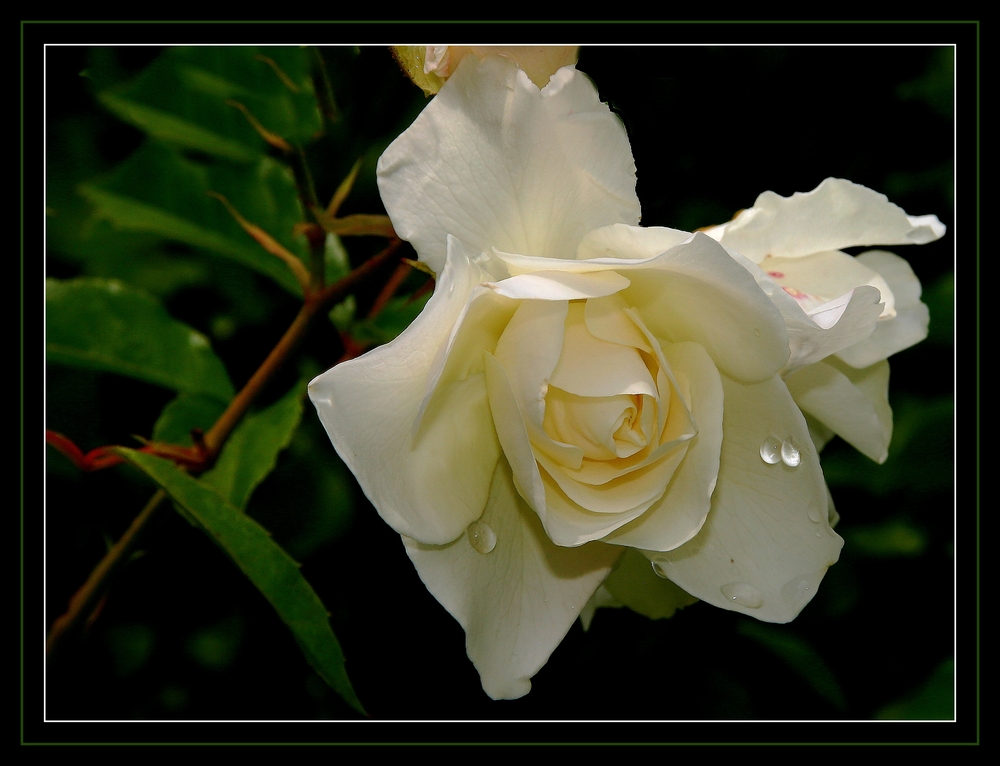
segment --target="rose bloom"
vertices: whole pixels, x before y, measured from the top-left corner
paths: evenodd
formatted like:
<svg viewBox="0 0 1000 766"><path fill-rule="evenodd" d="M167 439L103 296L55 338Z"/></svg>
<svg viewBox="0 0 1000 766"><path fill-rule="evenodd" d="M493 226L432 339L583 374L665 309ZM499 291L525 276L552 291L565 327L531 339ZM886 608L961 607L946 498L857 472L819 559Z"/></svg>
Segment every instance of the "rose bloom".
<svg viewBox="0 0 1000 766"><path fill-rule="evenodd" d="M309 392L334 445L383 519L398 532L424 584L467 631L467 650L491 698L516 698L529 692L531 680L604 582L615 599L650 614L668 614L691 597L771 622L788 622L812 598L827 568L837 560L843 541L831 528L829 497L807 421L785 382L792 365L812 364L872 339L882 312L879 289L854 283L818 315L803 308L758 266L731 229L695 234L663 228L640 228L633 159L623 125L599 99L592 82L572 67L561 68L541 90L508 58L467 56L409 129L387 149L378 163L379 188L395 229L437 275L436 291L421 314L397 339L314 379Z"/></svg>
<svg viewBox="0 0 1000 766"><path fill-rule="evenodd" d="M888 403L889 356L926 338L929 319L927 307L920 301L921 285L907 262L892 253L873 249L853 258L840 250L852 246L923 244L940 238L946 229L934 215L912 217L877 192L842 179L827 178L814 191L785 198L768 191L760 195L753 208L742 211L729 223L706 230L709 235L759 268L748 267L785 316L791 343L791 356L782 373L795 401L808 416L815 444L822 446L835 433L880 464L887 458L893 418ZM855 336L870 326L871 333L845 348L841 335L849 331ZM818 334L816 325L830 331Z"/></svg>

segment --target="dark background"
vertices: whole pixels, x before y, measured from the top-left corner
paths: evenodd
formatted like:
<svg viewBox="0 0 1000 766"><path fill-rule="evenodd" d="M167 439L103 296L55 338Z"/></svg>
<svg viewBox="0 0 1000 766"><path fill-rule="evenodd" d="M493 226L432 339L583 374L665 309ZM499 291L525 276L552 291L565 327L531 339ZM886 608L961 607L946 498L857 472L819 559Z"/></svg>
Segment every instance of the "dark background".
<svg viewBox="0 0 1000 766"><path fill-rule="evenodd" d="M396 534L383 523L347 475L311 413L274 473L256 493L248 511L304 562L304 572L330 611L355 689L372 718L396 720L848 720L943 717L956 649L956 572L972 571L972 544L956 558L953 285L971 286L977 262L971 235L955 225L955 135L968 136L969 124L953 111L954 56L951 47L903 45L643 46L583 47L579 64L627 127L635 158L643 224L688 229L726 221L767 189L784 195L812 189L828 176L844 177L882 192L912 215L937 214L949 234L932 245L890 248L911 262L932 310L930 338L890 359L896 435L887 464L878 467L835 439L822 456L847 545L813 602L788 626L764 626L737 614L695 603L669 620L652 621L623 609L600 609L587 633L576 623L521 700L496 702L486 697L464 650L464 632L422 586ZM46 717L77 720L300 720L357 718L312 671L267 603L206 537L174 514L166 514L141 555L119 577L86 637L47 666ZM79 72L99 66L126 79L157 56L156 48L49 47L46 52L47 204L72 204L74 184L108 171L139 144L140 134L100 109ZM148 498L151 489L122 468L83 476L50 450L44 510L47 624L62 612L66 601ZM148 432L170 393L115 376L51 368L47 378L47 427L66 433L86 449ZM258 279L252 285L262 307L255 316L213 277L203 284L183 286L165 298L170 313L208 334L239 387L294 316L295 303ZM352 141L378 147L404 128L425 102L423 95L400 74L385 47L362 47L343 74L344 102L354 110ZM88 261L51 244L69 235L51 233L45 269L53 277L95 272ZM321 368L336 361L338 340L329 328L318 329L300 354ZM416 739L510 738L488 729L430 727L390 735ZM556 737L661 739L647 727L602 730L590 727ZM333 153L316 177L327 196L354 159ZM370 171L344 212L381 211ZM299 737L382 741L385 730L344 727ZM974 495L961 503L960 534L977 514ZM40 651L30 629L25 653L30 667ZM269 731L240 730L237 737L269 738ZM221 312L237 332L219 333ZM664 40L680 37L677 27L662 27ZM531 728L517 737L548 737Z"/></svg>

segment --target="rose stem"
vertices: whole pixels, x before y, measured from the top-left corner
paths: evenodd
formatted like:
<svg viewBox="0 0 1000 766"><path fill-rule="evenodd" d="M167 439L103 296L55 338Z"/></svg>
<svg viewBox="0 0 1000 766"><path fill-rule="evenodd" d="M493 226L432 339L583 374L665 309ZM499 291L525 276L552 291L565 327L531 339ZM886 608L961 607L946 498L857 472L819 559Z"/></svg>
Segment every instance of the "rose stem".
<svg viewBox="0 0 1000 766"><path fill-rule="evenodd" d="M341 300L359 283L393 258L403 241L394 238L385 249L330 286L306 296L302 307L288 329L261 365L204 437L207 453L204 470L212 465L232 431L246 413L254 400L303 339L313 318ZM65 636L75 631L82 620L89 616L109 585L111 577L130 556L167 495L161 488L153 496L120 539L107 553L93 570L86 581L70 600L67 612L54 621L47 640L46 651L50 655Z"/></svg>

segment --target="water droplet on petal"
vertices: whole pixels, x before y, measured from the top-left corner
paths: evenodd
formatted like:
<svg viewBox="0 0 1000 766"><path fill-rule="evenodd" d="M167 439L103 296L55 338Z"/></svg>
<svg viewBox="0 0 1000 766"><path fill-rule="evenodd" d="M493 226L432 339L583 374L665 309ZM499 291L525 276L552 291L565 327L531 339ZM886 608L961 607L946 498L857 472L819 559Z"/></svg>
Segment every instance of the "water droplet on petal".
<svg viewBox="0 0 1000 766"><path fill-rule="evenodd" d="M467 536L472 547L481 554L488 554L495 548L497 540L495 532L486 524L480 521L476 521L469 525L467 529Z"/></svg>
<svg viewBox="0 0 1000 766"><path fill-rule="evenodd" d="M808 517L812 522L817 523L821 523L822 515L820 511L814 503L810 502L807 506L807 513ZM818 532L816 536L820 536Z"/></svg>
<svg viewBox="0 0 1000 766"><path fill-rule="evenodd" d="M659 577L663 579L668 579L667 575L659 562L653 561L651 563L653 572Z"/></svg>
<svg viewBox="0 0 1000 766"><path fill-rule="evenodd" d="M797 609L805 605L815 594L816 586L818 579L807 575L803 575L794 578L785 585L782 589L782 597L789 602Z"/></svg>
<svg viewBox="0 0 1000 766"><path fill-rule="evenodd" d="M801 462L801 455L800 451L791 438L787 438L780 444L780 455L782 462L791 467L797 467Z"/></svg>
<svg viewBox="0 0 1000 766"><path fill-rule="evenodd" d="M760 591L756 587L744 582L734 582L721 586L720 590L726 599L746 608L755 609L761 607L763 603L763 597Z"/></svg>
<svg viewBox="0 0 1000 766"><path fill-rule="evenodd" d="M768 436L762 443L760 447L760 454L765 463L774 465L781 460L781 453L782 443L775 436Z"/></svg>

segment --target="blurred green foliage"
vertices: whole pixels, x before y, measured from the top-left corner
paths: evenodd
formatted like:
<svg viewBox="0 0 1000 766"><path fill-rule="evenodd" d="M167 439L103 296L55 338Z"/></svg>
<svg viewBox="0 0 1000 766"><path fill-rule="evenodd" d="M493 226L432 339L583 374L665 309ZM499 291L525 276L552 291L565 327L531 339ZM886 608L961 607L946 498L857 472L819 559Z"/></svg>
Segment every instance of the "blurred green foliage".
<svg viewBox="0 0 1000 766"><path fill-rule="evenodd" d="M821 456L847 545L812 603L791 626L761 625L697 603L657 621L624 609L599 610L588 632L575 625L522 700L499 704L487 699L465 654L463 631L422 586L396 535L382 523L358 490L302 396L302 381L336 363L344 351L341 332L364 344L385 343L405 328L427 300L417 273L374 319L368 315L387 273L343 302L322 320L235 435L215 470L196 485L234 528L251 528L261 550L287 561L327 611L360 704L375 718L844 719L949 717L953 668L954 390L954 253L951 238L919 248L896 248L920 276L932 318L928 340L891 358L895 427L888 460L880 467L835 439ZM304 219L299 190L282 152L269 145L249 120L301 149L315 196L324 205L360 158L360 174L340 214L382 212L373 173L376 158L427 102L382 48L225 47L131 48L53 46L46 51L50 107L47 152L48 340L53 347L47 382L47 427L66 434L85 450L104 444L136 445L133 435L189 445L191 428L210 428L228 396L254 372L298 310L300 290L288 267L248 237L215 193L303 260L309 252L294 226ZM933 213L953 227L952 50L928 47L644 47L583 48L579 64L627 125L635 157L644 224L692 229L726 220L767 188L785 195L814 188L825 176L845 177L883 192L913 215ZM119 578L85 640L52 665L48 677L49 717L80 719L354 719L357 711L320 680L325 674L353 702L329 654L308 665L295 643L312 640L284 626L267 600L206 535L170 515ZM129 467L83 476L51 450L47 486L47 599L50 623L150 495L150 483ZM327 239L327 275L334 278L382 247L374 238ZM153 336L187 342L185 353L150 349ZM111 333L99 332L127 301L132 307Z"/></svg>

